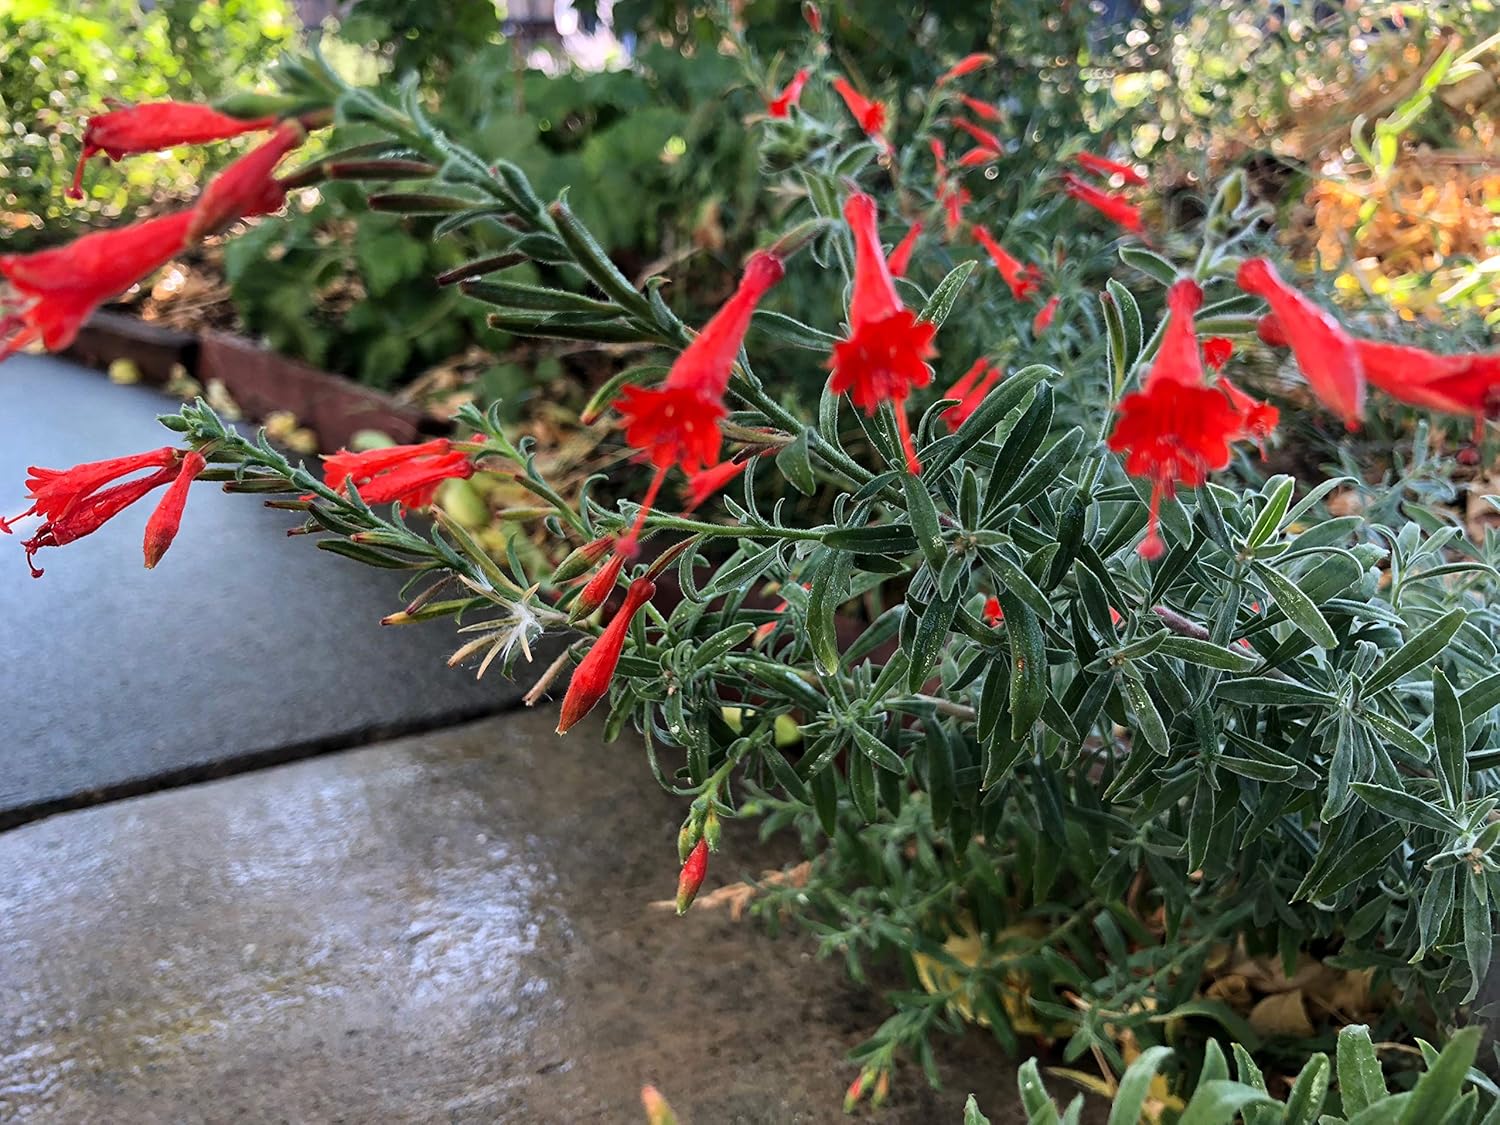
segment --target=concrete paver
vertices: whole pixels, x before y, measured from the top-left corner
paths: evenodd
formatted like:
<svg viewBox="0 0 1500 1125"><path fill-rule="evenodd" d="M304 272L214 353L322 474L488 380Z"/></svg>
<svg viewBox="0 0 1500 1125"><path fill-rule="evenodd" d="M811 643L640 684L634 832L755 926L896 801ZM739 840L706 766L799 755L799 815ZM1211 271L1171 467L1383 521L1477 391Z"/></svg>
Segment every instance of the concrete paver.
<svg viewBox="0 0 1500 1125"><path fill-rule="evenodd" d="M520 690L496 675L476 683L472 674L444 666L458 642L447 623L382 629L378 617L399 607L400 574L376 571L317 550L307 537L286 538L287 513L267 510L255 498L201 485L193 488L180 536L155 572L142 567L141 536L152 502L142 502L84 541L39 553L45 577L30 578L16 537L0 536L0 618L4 623L7 674L0 678L0 827L52 809L265 761L494 712L515 701ZM21 511L27 466L61 467L169 444L173 437L154 421L174 404L148 389L113 386L97 374L51 358L14 356L0 367L0 515Z"/></svg>
<svg viewBox="0 0 1500 1125"><path fill-rule="evenodd" d="M668 1093L686 1124L840 1122L839 1098L854 1072L843 1056L885 1017L879 1000L844 983L839 965L813 959L805 939L769 937L758 924L695 908L684 920L648 903L674 893L676 831L684 806L655 787L637 742L602 746L594 720L556 739L554 711L527 712L57 816L0 835L0 943L6 965L0 1008L0 1121L91 1123L639 1122L638 1086L652 1080ZM978 1032L942 1048L948 1092L935 1094L915 1070L901 1072L883 1123L958 1122L964 1093L975 1089L995 1122L1017 1121L1013 1064ZM745 835L714 859L705 891L781 860Z"/></svg>

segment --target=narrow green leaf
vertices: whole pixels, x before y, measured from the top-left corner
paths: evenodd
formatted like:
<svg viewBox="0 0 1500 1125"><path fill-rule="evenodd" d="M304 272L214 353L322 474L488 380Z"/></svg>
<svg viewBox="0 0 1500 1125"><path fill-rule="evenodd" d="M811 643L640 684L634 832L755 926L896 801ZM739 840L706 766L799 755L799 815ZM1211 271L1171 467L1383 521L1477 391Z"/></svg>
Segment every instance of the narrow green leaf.
<svg viewBox="0 0 1500 1125"><path fill-rule="evenodd" d="M1162 655L1174 657L1201 666L1229 672L1247 672L1259 666L1262 661L1251 650L1224 647L1206 640L1190 637L1171 635L1163 642L1158 650Z"/></svg>
<svg viewBox="0 0 1500 1125"><path fill-rule="evenodd" d="M1467 612L1461 608L1453 610L1418 633L1388 657L1365 682L1364 688L1366 695L1373 695L1393 685L1404 676L1419 667L1427 664L1441 652L1463 624ZM1500 701L1500 677L1497 677L1497 701ZM1480 713L1465 708L1467 713L1476 714Z"/></svg>
<svg viewBox="0 0 1500 1125"><path fill-rule="evenodd" d="M1047 365L1035 364L1021 369L1000 382L983 400L973 414L961 424L954 436L953 442L931 458L923 471L936 479L969 450L989 436L1010 411L1021 403L1037 384L1060 373Z"/></svg>
<svg viewBox="0 0 1500 1125"><path fill-rule="evenodd" d="M1288 475L1277 475L1267 482L1264 491L1268 491L1268 497L1265 505L1257 516L1246 535L1246 545L1252 551L1268 542L1277 532L1290 505L1295 485L1294 478Z"/></svg>
<svg viewBox="0 0 1500 1125"><path fill-rule="evenodd" d="M1136 246L1122 246L1119 251L1120 258L1126 264L1166 286L1172 285L1179 277L1175 264L1160 255Z"/></svg>
<svg viewBox="0 0 1500 1125"><path fill-rule="evenodd" d="M1340 1030L1338 1037L1336 1059L1340 1093L1346 1117L1351 1116L1386 1098L1388 1093L1384 1079L1381 1065L1375 1051L1368 1029L1365 1025L1349 1025Z"/></svg>
<svg viewBox="0 0 1500 1125"><path fill-rule="evenodd" d="M990 1119L980 1112L974 1095L970 1094L965 1104L963 1125L991 1125Z"/></svg>
<svg viewBox="0 0 1500 1125"><path fill-rule="evenodd" d="M1398 1121L1398 1125L1421 1125L1442 1120L1459 1098L1470 1069L1475 1060L1483 1032L1482 1028L1472 1025L1457 1032L1445 1046L1438 1058L1418 1080Z"/></svg>
<svg viewBox="0 0 1500 1125"><path fill-rule="evenodd" d="M936 288L919 315L918 319L941 326L949 315L964 284L977 265L976 261L972 259L962 263L949 272Z"/></svg>
<svg viewBox="0 0 1500 1125"><path fill-rule="evenodd" d="M940 573L948 555L947 547L943 539L937 509L923 477L908 473L903 475L902 479L912 530L918 545L934 574Z"/></svg>
<svg viewBox="0 0 1500 1125"><path fill-rule="evenodd" d="M778 468L789 483L804 495L812 495L816 488L816 481L809 454L808 433L805 429L794 441L783 447L776 455L775 460Z"/></svg>
<svg viewBox="0 0 1500 1125"><path fill-rule="evenodd" d="M1293 1085L1287 1099L1282 1125L1313 1125L1325 1102L1328 1092L1332 1067L1326 1054L1318 1053L1307 1060Z"/></svg>
<svg viewBox="0 0 1500 1125"><path fill-rule="evenodd" d="M1266 677L1247 677L1221 681L1215 688L1215 696L1229 701L1260 706L1287 706L1310 705L1333 706L1338 702L1333 695L1290 680L1283 680Z"/></svg>
<svg viewBox="0 0 1500 1125"><path fill-rule="evenodd" d="M1374 783L1353 782L1350 787L1355 794L1377 811L1403 821L1455 835L1462 831L1462 826L1448 814L1421 798L1406 792Z"/></svg>
<svg viewBox="0 0 1500 1125"><path fill-rule="evenodd" d="M1156 1045L1142 1052L1130 1065L1121 1077L1106 1125L1138 1125L1141 1115L1141 1110L1154 1078L1162 1066L1173 1054L1170 1047Z"/></svg>
<svg viewBox="0 0 1500 1125"><path fill-rule="evenodd" d="M1143 681L1127 676L1122 676L1119 681L1120 690L1135 718L1137 730L1150 748L1158 754L1167 755L1170 751L1168 732L1159 712Z"/></svg>
<svg viewBox="0 0 1500 1125"><path fill-rule="evenodd" d="M1433 727L1436 749L1435 763L1448 807L1455 810L1463 799L1467 788L1468 776L1463 712L1456 693L1441 667L1433 667Z"/></svg>
<svg viewBox="0 0 1500 1125"><path fill-rule="evenodd" d="M857 747L871 762L883 769L896 774L905 774L904 759L881 738L860 726L852 726L851 730Z"/></svg>
<svg viewBox="0 0 1500 1125"><path fill-rule="evenodd" d="M1004 623L1011 651L1010 684L1011 737L1020 741L1040 716L1049 687L1045 645L1039 619L1027 604L1009 590L1001 590L997 595L1004 613Z"/></svg>
<svg viewBox="0 0 1500 1125"><path fill-rule="evenodd" d="M1291 580L1272 567L1256 561L1253 565L1256 573L1266 584L1278 607L1282 610L1293 625L1324 649L1331 649L1337 646L1337 637L1312 600Z"/></svg>
<svg viewBox="0 0 1500 1125"><path fill-rule="evenodd" d="M1027 1115L1027 1125L1061 1125L1055 1104L1046 1090L1039 1073L1036 1058L1027 1060L1018 1070L1018 1084L1022 1105Z"/></svg>
<svg viewBox="0 0 1500 1125"><path fill-rule="evenodd" d="M1493 923L1489 900L1489 884L1485 874L1469 872L1462 877L1464 886L1463 921L1465 954L1472 978L1470 988L1462 1003L1470 1003L1477 995L1487 974L1491 958L1493 938Z"/></svg>
<svg viewBox="0 0 1500 1125"><path fill-rule="evenodd" d="M1228 1125L1247 1106L1274 1104L1270 1096L1258 1090L1227 1079L1221 1079L1200 1083L1178 1121L1178 1125Z"/></svg>

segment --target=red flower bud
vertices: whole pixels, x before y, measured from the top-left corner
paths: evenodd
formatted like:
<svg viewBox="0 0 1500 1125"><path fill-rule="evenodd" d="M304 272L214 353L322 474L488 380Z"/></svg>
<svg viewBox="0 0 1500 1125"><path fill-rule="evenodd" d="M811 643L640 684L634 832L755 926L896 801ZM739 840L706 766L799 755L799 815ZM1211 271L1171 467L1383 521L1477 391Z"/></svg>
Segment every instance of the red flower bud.
<svg viewBox="0 0 1500 1125"><path fill-rule="evenodd" d="M935 85L940 87L957 78L962 77L994 62L994 56L987 53L972 53L960 59L939 76Z"/></svg>
<svg viewBox="0 0 1500 1125"><path fill-rule="evenodd" d="M1024 264L1008 253L985 227L976 223L971 228L974 237L986 251L991 260L1011 291L1014 298L1019 301L1029 300L1043 280L1041 272L1035 265Z"/></svg>
<svg viewBox="0 0 1500 1125"><path fill-rule="evenodd" d="M146 569L153 569L170 546L179 528L190 486L196 478L206 467L205 458L196 451L190 451L184 455L176 475L147 522L143 546Z"/></svg>
<svg viewBox="0 0 1500 1125"><path fill-rule="evenodd" d="M555 584L561 584L579 577L596 564L610 549L614 544L613 536L602 536L575 549L559 564L552 574L551 581Z"/></svg>
<svg viewBox="0 0 1500 1125"><path fill-rule="evenodd" d="M1107 219L1131 233L1142 233L1144 226L1139 210L1121 195L1104 191L1079 179L1071 174L1064 174L1063 179L1065 190L1073 198L1098 211Z"/></svg>
<svg viewBox="0 0 1500 1125"><path fill-rule="evenodd" d="M1053 295L1038 312L1033 319L1032 328L1034 338L1038 338L1046 332L1052 323L1060 303L1060 296Z"/></svg>
<svg viewBox="0 0 1500 1125"><path fill-rule="evenodd" d="M1106 178L1119 175L1127 185L1140 186L1147 184L1147 178L1139 173L1134 166L1094 155L1087 152L1079 152L1073 156L1073 161L1086 170Z"/></svg>
<svg viewBox="0 0 1500 1125"><path fill-rule="evenodd" d="M274 178L275 167L285 154L302 143L306 134L296 121L283 122L270 139L232 163L211 181L193 209L193 220L188 232L189 241L220 231L239 219L269 213L278 209L284 200L286 187Z"/></svg>
<svg viewBox="0 0 1500 1125"><path fill-rule="evenodd" d="M709 849L707 839L700 839L681 868L676 899L676 910L679 915L684 914L696 897L702 885L707 872Z"/></svg>
<svg viewBox="0 0 1500 1125"><path fill-rule="evenodd" d="M823 22L821 12L817 4L809 0L804 0L802 7L802 14L810 29L816 34L821 34L823 29Z"/></svg>
<svg viewBox="0 0 1500 1125"><path fill-rule="evenodd" d="M893 277L903 277L908 270L912 254L923 229L923 223L913 222L907 233L898 245L894 247L887 259L887 266Z"/></svg>
<svg viewBox="0 0 1500 1125"><path fill-rule="evenodd" d="M1004 143L996 134L962 118L956 118L951 122L955 127L967 133L982 147L996 152L997 156L1004 148Z"/></svg>
<svg viewBox="0 0 1500 1125"><path fill-rule="evenodd" d="M564 733L590 712L607 693L620 658L632 619L655 592L655 585L650 580L642 578L634 581L629 588L622 608L591 647L574 672L563 701L557 733Z"/></svg>
<svg viewBox="0 0 1500 1125"><path fill-rule="evenodd" d="M569 611L569 620L575 622L590 615L606 602L616 586L626 559L622 553L616 552L590 579L575 599Z"/></svg>

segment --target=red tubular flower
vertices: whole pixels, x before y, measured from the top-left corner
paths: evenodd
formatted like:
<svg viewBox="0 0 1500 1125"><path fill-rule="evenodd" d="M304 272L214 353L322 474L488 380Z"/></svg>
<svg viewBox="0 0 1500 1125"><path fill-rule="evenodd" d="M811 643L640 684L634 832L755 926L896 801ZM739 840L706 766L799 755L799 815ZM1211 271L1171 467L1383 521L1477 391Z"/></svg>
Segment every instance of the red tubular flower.
<svg viewBox="0 0 1500 1125"><path fill-rule="evenodd" d="M938 87L944 86L949 82L974 72L994 62L994 55L987 53L972 53L959 60L939 76L936 83Z"/></svg>
<svg viewBox="0 0 1500 1125"><path fill-rule="evenodd" d="M1343 418L1348 429L1357 430L1363 415L1365 392L1365 371L1353 339L1331 315L1282 280L1268 260L1256 258L1246 261L1239 268L1236 280L1242 289L1266 299L1295 355L1299 367L1320 400Z"/></svg>
<svg viewBox="0 0 1500 1125"><path fill-rule="evenodd" d="M1233 354L1233 342L1225 337L1211 337L1203 342L1203 353L1204 359L1208 366L1215 371L1221 370Z"/></svg>
<svg viewBox="0 0 1500 1125"><path fill-rule="evenodd" d="M868 135L874 137L882 136L887 122L887 109L881 101L869 99L857 92L845 78L837 77L832 81L832 86L842 99L860 127Z"/></svg>
<svg viewBox="0 0 1500 1125"><path fill-rule="evenodd" d="M946 237L951 241L963 225L963 209L973 198L966 188L946 185L939 190L938 197L944 208Z"/></svg>
<svg viewBox="0 0 1500 1125"><path fill-rule="evenodd" d="M963 105L979 118L993 123L1000 123L1004 121L1004 114L999 108L991 104L967 95L960 95L959 99Z"/></svg>
<svg viewBox="0 0 1500 1125"><path fill-rule="evenodd" d="M635 554L636 540L669 468L676 465L689 473L718 464L722 440L720 422L728 413L723 401L733 367L757 304L784 275L784 264L776 255L763 251L751 255L735 292L677 358L662 385L654 388L626 385L614 403L624 422L626 443L645 454L657 470L631 530L622 538L619 549L628 556Z"/></svg>
<svg viewBox="0 0 1500 1125"><path fill-rule="evenodd" d="M1243 438L1254 441L1264 460L1267 441L1279 422L1279 409L1273 405L1257 399L1241 390L1227 379L1222 378L1214 385L1222 391L1240 418L1240 431L1232 440Z"/></svg>
<svg viewBox="0 0 1500 1125"><path fill-rule="evenodd" d="M955 430L975 412L995 385L1003 378L1003 372L1000 368L992 366L986 357L981 357L943 394L943 398L958 400L955 405L944 410L940 416L950 430Z"/></svg>
<svg viewBox="0 0 1500 1125"><path fill-rule="evenodd" d="M1069 174L1064 174L1063 179L1066 193L1076 200L1096 210L1109 220L1130 233L1141 233L1144 228L1139 210L1121 195L1104 191Z"/></svg>
<svg viewBox="0 0 1500 1125"><path fill-rule="evenodd" d="M798 104L803 89L810 76L809 71L805 69L799 69L790 81L776 97L767 103L768 116L775 118L785 118L789 116L789 110L791 106Z"/></svg>
<svg viewBox="0 0 1500 1125"><path fill-rule="evenodd" d="M1229 443L1240 431L1240 416L1220 390L1163 379L1148 379L1143 390L1126 396L1120 403L1117 423L1108 443L1113 451L1126 453L1125 468L1132 475L1149 478L1152 483L1148 532L1138 551L1147 559L1159 558L1166 548L1159 534L1160 500L1172 496L1178 483L1193 487L1203 484L1210 472L1225 468L1229 459Z"/></svg>
<svg viewBox="0 0 1500 1125"><path fill-rule="evenodd" d="M957 163L959 167L967 168L990 164L1000 159L1002 153L992 148L980 146L970 150L962 155Z"/></svg>
<svg viewBox="0 0 1500 1125"><path fill-rule="evenodd" d="M1165 548L1159 532L1160 499L1172 496L1178 483L1198 488L1210 472L1225 468L1229 459L1229 443L1241 433L1242 419L1223 391L1203 384L1203 370L1191 319L1203 299L1197 283L1186 279L1176 282L1169 292L1169 317L1160 350L1140 390L1124 397L1119 406L1119 416L1108 442L1110 449L1125 454L1126 473L1151 480L1152 487L1147 535L1138 549L1146 559L1159 558Z"/></svg>
<svg viewBox="0 0 1500 1125"><path fill-rule="evenodd" d="M592 646L574 671L562 704L557 733L563 734L591 711L607 693L620 658L629 628L635 615L655 593L655 584L646 578L637 578L628 588L624 604Z"/></svg>
<svg viewBox="0 0 1500 1125"><path fill-rule="evenodd" d="M1014 298L1021 301L1028 300L1038 288L1042 280L1041 272L1036 266L1023 264L1007 252L984 226L976 223L971 226L973 236L987 252L996 268L1010 289Z"/></svg>
<svg viewBox="0 0 1500 1125"><path fill-rule="evenodd" d="M153 569L171 545L178 531L191 484L206 467L206 459L195 450L184 454L176 475L148 520L145 530L143 549L146 569Z"/></svg>
<svg viewBox="0 0 1500 1125"><path fill-rule="evenodd" d="M1087 152L1079 152L1071 158L1081 167L1090 172L1103 177L1120 176L1126 184L1134 186L1144 186L1148 181L1134 166L1094 155Z"/></svg>
<svg viewBox="0 0 1500 1125"><path fill-rule="evenodd" d="M590 615L606 602L615 589L627 558L617 550L596 572L584 586L570 607L569 621L577 621Z"/></svg>
<svg viewBox="0 0 1500 1125"><path fill-rule="evenodd" d="M747 462L730 460L695 473L688 474L688 487L684 511L689 512L694 510L744 472Z"/></svg>
<svg viewBox="0 0 1500 1125"><path fill-rule="evenodd" d="M43 547L62 546L89 535L122 511L158 487L178 477L180 466L175 463L160 468L150 475L81 494L74 498L56 518L49 518L32 537L22 544L32 576L39 579L44 572L34 564L34 556Z"/></svg>
<svg viewBox="0 0 1500 1125"><path fill-rule="evenodd" d="M913 388L926 386L932 375L926 360L934 354L932 342L937 326L921 320L903 306L879 243L876 204L870 196L856 192L845 202L844 215L853 235L856 250L852 298L849 311L850 337L833 345L831 388L836 393L848 393L856 406L873 415L882 401L893 404L909 472L920 471L903 404Z"/></svg>
<svg viewBox="0 0 1500 1125"><path fill-rule="evenodd" d="M0 532L9 533L9 525L31 515L39 515L52 522L61 519L77 504L101 488L131 474L148 468L159 469L176 464L180 452L168 446L142 453L78 465L66 470L32 467L28 469L27 494L32 503L28 509L10 520L0 519Z"/></svg>
<svg viewBox="0 0 1500 1125"><path fill-rule="evenodd" d="M913 223L901 241L891 252L887 259L887 265L893 277L903 277L908 270L912 254L923 229L923 224L919 221Z"/></svg>
<svg viewBox="0 0 1500 1125"><path fill-rule="evenodd" d="M996 134L962 118L955 118L952 122L953 126L968 134L981 146L998 152L1004 150L1004 143Z"/></svg>
<svg viewBox="0 0 1500 1125"><path fill-rule="evenodd" d="M1194 280L1183 278L1173 283L1168 292L1169 315L1163 337L1147 380L1166 379L1193 386L1203 385L1204 373L1198 341L1193 326L1193 318L1203 301L1202 289Z"/></svg>
<svg viewBox="0 0 1500 1125"><path fill-rule="evenodd" d="M203 144L269 128L275 124L275 118L241 119L224 114L207 105L168 101L131 106L90 117L85 125L82 150L67 197L75 199L82 198L81 183L86 163L94 154L103 153L109 160L119 160L129 155L153 152L184 145Z"/></svg>
<svg viewBox="0 0 1500 1125"><path fill-rule="evenodd" d="M998 626L1004 621L1004 614L997 597L992 595L987 597L982 610L982 617L985 623L993 628Z"/></svg>
<svg viewBox="0 0 1500 1125"><path fill-rule="evenodd" d="M346 492L351 484L367 504L398 503L409 510L430 507L439 484L448 479L465 479L474 475L474 465L465 452L452 449L449 439L440 438L416 445L398 445L356 453L344 450L323 457L325 483L331 490Z"/></svg>
<svg viewBox="0 0 1500 1125"><path fill-rule="evenodd" d="M240 219L269 213L278 209L284 201L286 189L273 175L276 166L285 155L305 140L305 132L297 121L285 121L269 139L232 163L211 181L193 209L194 217L187 237L192 241L217 232Z"/></svg>
<svg viewBox="0 0 1500 1125"><path fill-rule="evenodd" d="M185 246L193 212L183 211L123 227L89 234L63 246L27 254L0 255L0 272L16 296L0 295L0 360L38 338L53 352L66 347L95 309L171 260Z"/></svg>
<svg viewBox="0 0 1500 1125"><path fill-rule="evenodd" d="M1034 338L1039 338L1049 329L1055 317L1056 312L1060 304L1060 297L1054 294L1037 313L1033 319L1032 328Z"/></svg>

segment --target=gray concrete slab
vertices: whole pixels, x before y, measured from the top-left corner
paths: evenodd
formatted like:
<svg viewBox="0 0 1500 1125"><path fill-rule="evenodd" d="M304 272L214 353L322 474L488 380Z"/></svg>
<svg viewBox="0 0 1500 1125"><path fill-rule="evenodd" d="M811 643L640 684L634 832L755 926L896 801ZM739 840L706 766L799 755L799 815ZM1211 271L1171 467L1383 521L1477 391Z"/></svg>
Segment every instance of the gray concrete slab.
<svg viewBox="0 0 1500 1125"><path fill-rule="evenodd" d="M399 607L400 575L372 570L317 550L308 538L286 538L287 513L268 510L257 499L204 485L194 488L179 537L155 572L142 568L141 537L151 504L139 504L84 541L40 553L45 577L31 579L16 537L0 537L0 616L6 674L0 678L0 828L44 811L326 748L493 712L516 700L517 688L495 674L476 684L472 674L444 667L457 642L447 624L382 629L378 617ZM150 389L112 386L98 374L49 358L17 356L0 365L0 515L22 511L27 466L59 467L169 444L171 436L154 419L174 405Z"/></svg>
<svg viewBox="0 0 1500 1125"><path fill-rule="evenodd" d="M638 1089L647 1080L666 1090L686 1124L840 1122L839 1099L855 1072L843 1057L888 1014L877 998L844 983L840 965L812 959L810 943L696 908L683 920L647 904L675 891L675 836L683 804L656 789L637 742L602 746L593 720L559 741L553 712L521 712L453 729L58 816L0 835L0 1029L0 1120L54 1124L639 1122ZM934 1093L913 1067L901 1070L882 1123L958 1123L964 1094L974 1089L997 1124L1020 1120L1013 1066L981 1032L940 1047L948 1092ZM712 864L705 891L782 860L741 833Z"/></svg>

